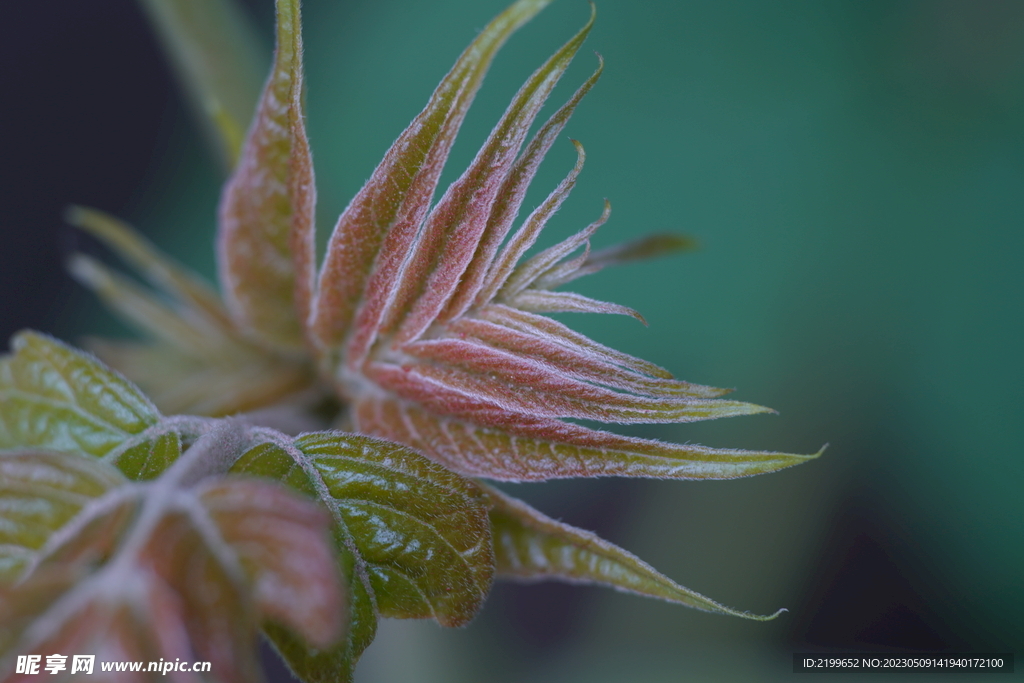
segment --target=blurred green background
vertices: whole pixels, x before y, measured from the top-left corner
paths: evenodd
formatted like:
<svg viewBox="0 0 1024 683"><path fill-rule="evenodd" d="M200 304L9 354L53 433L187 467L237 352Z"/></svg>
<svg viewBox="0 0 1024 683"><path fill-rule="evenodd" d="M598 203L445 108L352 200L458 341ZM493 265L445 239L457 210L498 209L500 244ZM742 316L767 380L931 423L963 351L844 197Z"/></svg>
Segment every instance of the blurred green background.
<svg viewBox="0 0 1024 683"><path fill-rule="evenodd" d="M765 613L785 605L791 612L766 625L719 617L591 587L501 585L469 629L446 631L430 623L387 622L359 668L360 682L782 680L791 678L791 652L811 650L910 651L914 650L1019 651L1024 639L1024 453L1019 440L1024 389L1021 253L1024 248L1024 5L1016 0L791 2L599 0L597 24L586 45L606 58L607 72L566 129L586 146L589 160L573 196L547 229L553 242L598 216L604 196L612 200L613 216L594 241L598 248L654 231L681 231L701 241L698 252L604 273L579 283L578 291L638 308L651 328L626 319L566 315L567 322L601 341L659 363L686 380L737 388L736 397L771 406L782 414L635 431L647 436L719 446L810 452L831 443L822 459L775 475L728 482L581 481L507 487L555 517L597 531L641 556L673 579L734 607ZM504 0L380 1L305 0L310 138L317 164L320 230L325 232L470 39L505 5ZM180 102L167 98L149 163L131 191L103 208L124 215L171 252L211 274L211 241L221 172ZM445 175L451 180L464 168L522 80L587 19L583 0L559 0L511 39L499 57L465 125ZM534 206L573 164L575 153L567 140L554 146L527 203ZM108 325L96 309L74 305L48 324L65 335ZM596 66L596 58L584 50L554 97L564 99ZM247 3L269 46L272 9L268 1Z"/></svg>

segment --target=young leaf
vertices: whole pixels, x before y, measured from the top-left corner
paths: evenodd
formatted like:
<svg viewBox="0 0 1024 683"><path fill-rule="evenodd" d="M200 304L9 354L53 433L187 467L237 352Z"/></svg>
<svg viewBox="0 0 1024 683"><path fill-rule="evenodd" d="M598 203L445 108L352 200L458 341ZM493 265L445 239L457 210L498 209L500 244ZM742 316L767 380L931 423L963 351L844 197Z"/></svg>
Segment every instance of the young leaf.
<svg viewBox="0 0 1024 683"><path fill-rule="evenodd" d="M172 300L179 302L179 315L188 318L191 323L206 328L207 334L219 333L224 336L231 336L233 328L232 322L217 293L202 278L165 255L128 225L114 217L94 209L75 206L66 211L65 219L71 224L85 231L105 244L158 290L167 293Z"/></svg>
<svg viewBox="0 0 1024 683"><path fill-rule="evenodd" d="M418 338L437 317L455 292L486 234L491 214L500 209L496 204L510 200L507 186L520 149L535 118L589 33L594 17L592 12L590 20L581 30L530 77L517 94L471 165L448 190L431 212L403 271L379 334L386 335L395 331L398 343ZM360 349L351 345L348 350L350 362L359 361Z"/></svg>
<svg viewBox="0 0 1024 683"><path fill-rule="evenodd" d="M158 475L178 459L182 446L182 437L194 438L200 435L194 420L164 418L136 387L89 355L46 336L24 331L11 340L15 355L0 358L0 449L39 448L88 454L102 458L118 467L132 479L149 479Z"/></svg>
<svg viewBox="0 0 1024 683"><path fill-rule="evenodd" d="M314 378L307 364L289 362L254 350L250 347L231 345L215 355L185 353L161 343L88 339L88 346L98 357L134 381L167 414L226 416L276 405L315 403L322 394L313 387Z"/></svg>
<svg viewBox="0 0 1024 683"><path fill-rule="evenodd" d="M368 181L341 216L329 242L310 323L314 345L330 372L337 369L345 340L351 333L357 309L361 309L358 330L365 336L378 327L403 269L403 262L427 213L447 155L470 105L496 52L511 34L549 4L550 0L518 0L490 22L467 48L433 94L426 107L396 141Z"/></svg>
<svg viewBox="0 0 1024 683"><path fill-rule="evenodd" d="M303 99L302 45L299 0L277 0L277 46L271 74L264 90L236 170L224 188L219 211L218 258L223 294L236 325L256 342L274 350L294 351L303 349L303 327L312 294L314 259L314 187L312 161L305 132Z"/></svg>
<svg viewBox="0 0 1024 683"><path fill-rule="evenodd" d="M164 423L132 439L128 440L105 457L106 462L115 465L131 480L140 481L150 480L158 476L179 459L182 452L182 435L177 422Z"/></svg>
<svg viewBox="0 0 1024 683"><path fill-rule="evenodd" d="M298 678L307 683L351 683L355 666L360 654L370 645L376 635L377 619L372 597L364 577L359 577L345 584L351 592L349 596L350 608L347 638L339 644L324 648L311 647L298 634L278 623L264 624L264 633ZM344 549L339 552L339 559L349 568L344 575L351 576L354 569L354 556Z"/></svg>
<svg viewBox="0 0 1024 683"><path fill-rule="evenodd" d="M609 266L613 266L696 248L696 242L692 239L681 235L665 234L656 234L627 243L606 248L589 254L578 267L556 275L546 275L539 283L546 288L556 287L583 276L595 273Z"/></svg>
<svg viewBox="0 0 1024 683"><path fill-rule="evenodd" d="M263 619L287 624L313 645L330 646L338 634L344 601L326 532L329 518L323 511L274 484L233 478L202 478L205 465L190 454L154 482L117 487L90 501L38 551L31 572L22 582L0 593L0 619L1 673L8 671L17 652L94 652L99 660L209 660L219 680L247 681L259 677L255 653L256 629ZM76 454L59 454L63 471L81 471L82 464L71 464ZM107 469L106 478L117 480L117 472L90 458L90 469ZM43 502L53 497L52 488L39 490Z"/></svg>
<svg viewBox="0 0 1024 683"><path fill-rule="evenodd" d="M360 400L355 417L361 430L382 435L428 454L434 459L463 474L507 481L541 481L554 478L612 476L687 479L728 479L763 474L799 464L820 455L797 455L777 452L711 448L698 445L683 445L622 436L556 420L521 415L512 428L506 424L488 425L491 415L481 412L462 419L439 415L413 402L380 397Z"/></svg>
<svg viewBox="0 0 1024 683"><path fill-rule="evenodd" d="M287 356L302 343L292 323L302 320L318 371L332 384L355 431L405 443L464 474L511 480L603 475L725 479L773 471L816 457L771 452L708 448L624 437L580 426L574 420L620 423L684 422L769 412L765 407L721 398L725 390L678 381L660 367L603 346L538 313L581 311L625 314L644 320L635 310L552 288L613 265L688 247L682 238L660 235L590 254L589 239L608 217L608 204L599 219L582 231L524 261L525 254L571 190L582 167L583 153L565 180L512 232L514 221L539 164L579 103L600 76L601 66L523 147L528 129L587 34L593 19L527 80L469 168L431 209L440 173L465 113L494 55L509 34L543 8L547 0L519 0L498 17L470 45L340 218L330 241L313 302L308 302L311 221L298 220L311 197L300 192L307 160L301 126L301 70L297 7L283 0L279 4L279 50L243 162L225 194L221 245L222 273L235 319L221 342L108 276L91 275L94 288L165 341L161 346L99 343L97 350L153 394L159 405L192 412L222 414L296 400L288 395L318 397L307 359ZM160 285L189 308L197 305L177 287ZM275 253L272 269L252 255ZM257 337L260 343L241 342L239 329ZM78 270L100 273L95 264Z"/></svg>
<svg viewBox="0 0 1024 683"><path fill-rule="evenodd" d="M11 344L14 355L0 358L0 448L34 447L82 452L101 457L130 437L156 424L160 416L155 406L130 383L89 356L47 336L31 332L22 332L14 337Z"/></svg>
<svg viewBox="0 0 1024 683"><path fill-rule="evenodd" d="M277 404L300 405L301 397L323 398L313 367L341 400L339 420L363 434L387 438L421 451L431 462L403 447L337 432L307 434L295 440L265 428L253 431L256 444L235 463L233 471L271 477L319 500L329 513L348 596L348 636L335 647L312 647L283 615L265 630L297 674L315 681L350 680L357 657L373 638L378 616L432 617L444 625L462 625L477 611L494 575L491 533L502 543L498 563L507 574L600 583L704 609L745 616L675 584L631 555L585 532L564 526L496 492L489 522L487 495L458 474L513 480L604 475L720 479L770 472L818 457L662 443L600 431L577 423L673 423L770 412L761 406L721 398L727 390L683 382L654 364L608 348L539 313L574 311L625 314L644 321L636 310L554 289L603 268L688 247L683 238L661 235L591 253L589 240L610 215L608 202L598 220L560 243L527 258L540 233L574 187L585 157L579 142L575 167L515 231L517 214L542 159L601 72L601 65L526 143L528 130L589 31L592 20L528 79L469 167L432 208L439 177L464 116L497 49L550 0L519 0L488 25L468 48L339 219L314 288L312 169L303 127L301 49L297 0L277 0L279 49L240 164L221 198L219 260L228 311L191 287L166 260L118 228L90 227L168 296L165 302L82 256L73 261L74 273L158 340L154 345L108 344L98 347L164 405L217 414ZM107 455L139 478L159 470L181 445L168 436L185 434L162 423L124 441Z"/></svg>
<svg viewBox="0 0 1024 683"><path fill-rule="evenodd" d="M80 512L91 501L126 483L124 476L98 460L69 454L35 450L0 451L0 584L18 578L51 536Z"/></svg>
<svg viewBox="0 0 1024 683"><path fill-rule="evenodd" d="M219 299L199 277L154 248L124 223L92 209L76 208L68 212L68 220L101 240L166 296L160 297L85 255L75 255L69 263L73 276L96 292L115 313L156 341L150 342L91 340L90 347L100 358L135 381L166 414L229 415L284 401L309 389L313 378L307 361L273 354L245 340Z"/></svg>
<svg viewBox="0 0 1024 683"><path fill-rule="evenodd" d="M262 81L261 71L265 64L253 26L237 3L232 0L140 0L149 16L182 84L192 100L217 153L225 163L225 168L231 168L238 158L246 128L259 94Z"/></svg>
<svg viewBox="0 0 1024 683"><path fill-rule="evenodd" d="M814 456L682 446L619 436L575 425L567 420L590 420L611 423L671 423L771 412L762 406L719 398L726 391L675 381L660 368L609 350L535 313L576 311L625 314L644 320L632 309L551 288L609 265L657 255L686 245L681 239L659 236L589 256L589 239L609 216L608 203L598 221L569 238L516 266L573 186L584 159L581 145L577 166L500 250L538 165L578 103L600 75L600 68L542 127L520 155L528 131L542 105L588 34L592 20L533 74L518 93L471 165L432 209L430 205L440 168L462 116L452 92L474 57L475 42L441 84L425 110L400 137L373 176L340 219L330 243L310 324L319 366L331 376L340 395L351 403L351 420L357 431L404 443L463 474L510 480L599 475L727 478L761 473L796 464ZM504 14L477 41L489 36Z"/></svg>
<svg viewBox="0 0 1024 683"><path fill-rule="evenodd" d="M206 483L199 488L198 497L226 545L232 550L251 579L256 606L266 619L281 623L302 634L305 640L316 647L328 647L338 638L342 625L342 615L347 614L345 595L340 590L340 581L334 560L333 547L324 541L329 520L324 511L295 496L281 486L259 480L245 481L224 478Z"/></svg>
<svg viewBox="0 0 1024 683"><path fill-rule="evenodd" d="M336 541L346 573L353 616L347 646L325 653L310 653L281 629L268 631L290 664L305 677L339 666L349 672L364 647L372 640L377 616L434 619L446 626L464 625L477 612L490 587L493 565L485 498L474 484L403 447L373 439L334 432L305 434L293 441L267 435L267 442L250 450L235 463L232 472L270 477L318 499L332 515Z"/></svg>
<svg viewBox="0 0 1024 683"><path fill-rule="evenodd" d="M489 487L488 492L493 504L490 514L498 575L525 580L555 579L573 583L596 584L681 604L705 611L731 615L761 621L773 619L784 610L765 616L734 610L675 583L633 555L591 533L553 520L522 502Z"/></svg>

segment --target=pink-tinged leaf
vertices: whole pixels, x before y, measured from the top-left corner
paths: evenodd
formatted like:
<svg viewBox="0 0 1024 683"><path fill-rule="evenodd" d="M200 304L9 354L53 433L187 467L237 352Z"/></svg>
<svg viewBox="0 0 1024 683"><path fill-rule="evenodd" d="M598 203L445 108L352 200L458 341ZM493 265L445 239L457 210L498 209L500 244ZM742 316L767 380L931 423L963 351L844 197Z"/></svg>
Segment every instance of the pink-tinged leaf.
<svg viewBox="0 0 1024 683"><path fill-rule="evenodd" d="M490 488L488 492L493 504L490 515L495 547L497 570L500 576L530 581L545 580L559 580L573 583L594 584L688 606L699 610L761 621L773 619L784 610L765 616L739 611L725 606L672 581L632 554L589 532L555 521L516 499Z"/></svg>
<svg viewBox="0 0 1024 683"><path fill-rule="evenodd" d="M363 338L348 345L365 351L388 306L405 261L430 206L439 177L456 134L492 60L507 37L546 6L551 0L519 0L494 19L473 41L435 91L427 106L398 138L371 177L342 214L329 242L310 323L313 341L322 364L333 372L341 361L342 346L350 334L358 310L361 318L356 332Z"/></svg>
<svg viewBox="0 0 1024 683"><path fill-rule="evenodd" d="M342 616L348 612L331 546L325 538L330 521L326 512L295 496L280 486L267 482L221 480L201 487L199 497L227 546L233 550L252 579L255 603L265 617L287 625L315 647L327 647L341 635Z"/></svg>
<svg viewBox="0 0 1024 683"><path fill-rule="evenodd" d="M476 297L476 306L485 306L490 302L512 274L518 262L535 242L547 222L565 200L574 186L586 158L583 146L578 141L572 140L578 155L577 163L567 176L530 215L519 230L515 233L489 267L482 286Z"/></svg>
<svg viewBox="0 0 1024 683"><path fill-rule="evenodd" d="M303 99L302 49L299 0L277 0L277 46L274 63L236 169L224 189L219 210L218 260L222 286L229 311L238 327L258 343L275 350L294 351L303 349L303 326L310 304L314 283L314 217L315 195L312 163L305 131Z"/></svg>
<svg viewBox="0 0 1024 683"><path fill-rule="evenodd" d="M686 382L655 376L616 364L600 353L566 344L536 333L532 334L477 318L462 318L446 326L447 338L435 340L437 344L459 342L466 344L479 344L494 350L501 350L546 364L553 375L564 374L574 378L648 396L687 396L714 398L726 394L728 390L692 384ZM431 342L406 346L406 351L417 356L427 352L418 350L425 347ZM452 362L459 364L462 358Z"/></svg>
<svg viewBox="0 0 1024 683"><path fill-rule="evenodd" d="M487 290L493 261L502 242L510 230L541 161L565 126L583 96L595 85L603 70L603 60L599 57L599 65L596 71L544 125L536 134L514 166L497 198L486 230L481 240L477 255L473 259L441 319L447 321L462 315L475 302L479 305L489 300L495 292ZM569 177L564 180L544 203L527 219L526 224L535 225L537 233L544 223L570 191L582 167L585 155L581 144L573 140L579 158ZM516 263L517 255L508 266L509 272Z"/></svg>
<svg viewBox="0 0 1024 683"><path fill-rule="evenodd" d="M555 478L609 476L686 479L726 479L750 476L776 471L814 459L821 454L799 455L774 452L710 448L698 445L681 445L618 435L552 419L520 416L515 425L487 426L485 414L472 421L434 413L413 402L384 397L368 397L356 404L353 419L359 431L407 444L461 474L510 481L539 481Z"/></svg>
<svg viewBox="0 0 1024 683"><path fill-rule="evenodd" d="M139 631L158 643L165 642L165 632L176 635L172 641L195 651L198 659L210 661L219 678L229 681L246 681L259 674L254 648L259 620L254 599L237 558L225 547L223 538L208 532L218 530L197 524L197 512L191 511L166 512L152 530L134 564L137 574L148 586L147 593L152 601L151 616L138 624ZM99 573L98 583L109 581L111 574Z"/></svg>
<svg viewBox="0 0 1024 683"><path fill-rule="evenodd" d="M390 320L385 319L383 333L396 332L396 343L416 339L432 324L455 291L474 258L480 258L480 244L494 215L504 213L504 204L513 198L508 183L521 147L536 116L589 33L595 17L592 12L589 22L527 80L515 97L470 166L458 180L452 184L430 214L402 272L394 299L389 308ZM491 241L499 241L505 236L492 235ZM525 178L519 182L525 187L527 183Z"/></svg>
<svg viewBox="0 0 1024 683"><path fill-rule="evenodd" d="M477 347L476 358L459 358L466 370L450 365L427 363L406 363L400 366L386 363L370 363L365 376L382 388L410 401L414 401L439 414L466 418L497 426L506 425L512 429L523 420L535 417L566 419L584 419L618 423L665 423L688 422L770 412L768 408L736 401L675 396L654 398L626 394L547 372L544 365L509 354Z"/></svg>
<svg viewBox="0 0 1024 683"><path fill-rule="evenodd" d="M541 342L562 347L569 351L594 358L638 373L669 380L673 377L671 373L657 365L629 355L598 343L555 320L519 310L509 306L497 304L483 307L479 312L480 319L535 337ZM719 395L727 390L710 390L716 393L705 395Z"/></svg>
<svg viewBox="0 0 1024 683"><path fill-rule="evenodd" d="M532 289L547 290L553 288L563 281L569 279L574 279L573 277L588 260L591 252L591 246L588 240L584 245L583 252L571 258L559 262L549 268L536 278L531 285Z"/></svg>
<svg viewBox="0 0 1024 683"><path fill-rule="evenodd" d="M80 507L78 514L50 536L38 553L30 572L12 590L32 600L0 598L0 651L0 669L6 669L14 655L27 652L84 652L97 655L97 660L209 661L218 680L242 683L260 678L256 650L258 627L262 619L287 623L315 645L330 646L338 634L344 605L327 531L328 517L322 510L275 484L235 478L202 478L202 463L187 455L154 482L126 484L112 467L88 458L89 467L121 483ZM82 471L81 456L59 453L63 470L69 476ZM45 501L53 498L54 485L37 491ZM214 448L228 444L214 439L206 444ZM76 481L59 489L80 489Z"/></svg>
<svg viewBox="0 0 1024 683"><path fill-rule="evenodd" d="M523 311L539 313L575 312L588 313L599 313L623 315L634 318L646 326L647 322L640 313L628 307L612 303L597 300L578 294L570 292L553 292L542 290L527 289L505 299L506 303Z"/></svg>
<svg viewBox="0 0 1024 683"><path fill-rule="evenodd" d="M585 245L598 228L606 222L610 214L611 207L609 202L605 200L603 211L600 217L581 231L561 242L545 250L516 267L499 291L496 299L501 300L506 300L532 286L535 280L544 275L551 269L557 266L559 262L580 247Z"/></svg>

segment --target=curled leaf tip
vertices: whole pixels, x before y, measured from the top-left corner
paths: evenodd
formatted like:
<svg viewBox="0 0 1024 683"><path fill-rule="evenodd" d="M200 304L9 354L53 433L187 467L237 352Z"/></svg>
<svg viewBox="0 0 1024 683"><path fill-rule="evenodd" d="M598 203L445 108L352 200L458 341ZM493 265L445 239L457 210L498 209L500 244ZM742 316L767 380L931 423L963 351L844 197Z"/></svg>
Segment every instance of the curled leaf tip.
<svg viewBox="0 0 1024 683"><path fill-rule="evenodd" d="M729 616L733 616L752 621L763 622L773 621L782 614L790 611L786 608L780 608L771 614L765 615L757 614L752 612L733 609L716 603L715 609L704 609L704 611L723 614Z"/></svg>
<svg viewBox="0 0 1024 683"><path fill-rule="evenodd" d="M737 616L746 619L754 621L765 622L774 620L782 614L790 611L786 608L781 608L769 615L759 615L748 612L736 612L732 613L733 616Z"/></svg>

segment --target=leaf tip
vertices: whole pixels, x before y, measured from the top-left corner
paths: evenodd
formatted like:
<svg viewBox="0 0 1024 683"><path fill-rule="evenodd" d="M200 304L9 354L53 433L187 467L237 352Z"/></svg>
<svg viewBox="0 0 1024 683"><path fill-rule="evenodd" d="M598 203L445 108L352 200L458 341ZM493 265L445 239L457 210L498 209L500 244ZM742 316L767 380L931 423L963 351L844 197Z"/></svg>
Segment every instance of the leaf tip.
<svg viewBox="0 0 1024 683"><path fill-rule="evenodd" d="M761 622L771 621L774 620L782 614L789 612L788 608L780 608L770 615L756 615L748 613L743 613L739 616Z"/></svg>
<svg viewBox="0 0 1024 683"><path fill-rule="evenodd" d="M769 407L751 403L735 401L730 403L735 403L737 406L742 405L743 414L751 415L758 414L764 414L779 415L778 411Z"/></svg>

